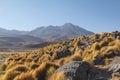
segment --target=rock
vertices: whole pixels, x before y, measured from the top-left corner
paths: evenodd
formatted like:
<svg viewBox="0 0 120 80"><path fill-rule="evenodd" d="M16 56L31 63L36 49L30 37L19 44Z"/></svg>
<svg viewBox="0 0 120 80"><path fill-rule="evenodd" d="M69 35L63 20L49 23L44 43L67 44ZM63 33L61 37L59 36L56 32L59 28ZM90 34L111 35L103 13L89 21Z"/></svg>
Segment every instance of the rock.
<svg viewBox="0 0 120 80"><path fill-rule="evenodd" d="M89 75L91 75L91 79L89 80L107 80L111 78L111 73L106 70L96 69L98 68L94 68L89 70Z"/></svg>
<svg viewBox="0 0 120 80"><path fill-rule="evenodd" d="M64 65L56 70L57 73L63 71L64 71L65 76L70 80L88 80L88 72L87 72L89 68L89 64L87 62L77 61L70 61L70 62Z"/></svg>
<svg viewBox="0 0 120 80"><path fill-rule="evenodd" d="M120 33L117 31L111 33L113 33L113 38L115 39L120 37Z"/></svg>
<svg viewBox="0 0 120 80"><path fill-rule="evenodd" d="M71 55L71 52L67 49L62 51L57 52L55 60L56 59L57 59Z"/></svg>
<svg viewBox="0 0 120 80"><path fill-rule="evenodd" d="M49 55L52 56L53 54L53 52L51 51L49 51Z"/></svg>
<svg viewBox="0 0 120 80"><path fill-rule="evenodd" d="M109 66L110 66L109 71L112 72L119 72L120 70L120 57L115 57L112 62L111 62Z"/></svg>
<svg viewBox="0 0 120 80"><path fill-rule="evenodd" d="M93 61L95 65L103 65L104 63L104 62L98 54Z"/></svg>
<svg viewBox="0 0 120 80"><path fill-rule="evenodd" d="M83 42L78 41L77 44L79 46L80 46L87 45Z"/></svg>
<svg viewBox="0 0 120 80"><path fill-rule="evenodd" d="M111 74L109 72L102 70L104 71L99 71L99 73L92 79L95 80L107 80L111 78Z"/></svg>

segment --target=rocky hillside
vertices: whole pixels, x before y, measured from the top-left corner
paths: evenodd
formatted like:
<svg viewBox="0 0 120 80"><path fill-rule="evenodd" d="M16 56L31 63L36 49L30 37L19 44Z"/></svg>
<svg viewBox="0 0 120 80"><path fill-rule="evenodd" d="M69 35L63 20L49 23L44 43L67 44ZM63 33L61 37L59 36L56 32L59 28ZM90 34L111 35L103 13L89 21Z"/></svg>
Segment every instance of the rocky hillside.
<svg viewBox="0 0 120 80"><path fill-rule="evenodd" d="M82 36L68 40L66 40L59 42L55 44L52 44L43 48L41 48L38 50L31 52L15 54L11 54L0 67L0 80L119 80L120 78L120 61L119 63L120 57L120 32L116 31L116 32L109 33L105 32L101 34L96 34L89 36Z"/></svg>

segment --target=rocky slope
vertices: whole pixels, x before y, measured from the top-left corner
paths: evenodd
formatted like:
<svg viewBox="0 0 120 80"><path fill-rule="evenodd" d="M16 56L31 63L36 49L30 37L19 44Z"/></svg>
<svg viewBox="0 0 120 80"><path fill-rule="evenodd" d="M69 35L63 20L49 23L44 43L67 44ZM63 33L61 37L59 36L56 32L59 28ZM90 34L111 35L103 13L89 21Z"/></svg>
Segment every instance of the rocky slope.
<svg viewBox="0 0 120 80"><path fill-rule="evenodd" d="M107 33L107 32L100 34L96 34L89 36L82 36L68 40L66 40L53 44L32 52L22 53L16 54L12 54L0 67L0 80L119 80L120 78L119 57L120 59L120 32L116 31L117 32Z"/></svg>

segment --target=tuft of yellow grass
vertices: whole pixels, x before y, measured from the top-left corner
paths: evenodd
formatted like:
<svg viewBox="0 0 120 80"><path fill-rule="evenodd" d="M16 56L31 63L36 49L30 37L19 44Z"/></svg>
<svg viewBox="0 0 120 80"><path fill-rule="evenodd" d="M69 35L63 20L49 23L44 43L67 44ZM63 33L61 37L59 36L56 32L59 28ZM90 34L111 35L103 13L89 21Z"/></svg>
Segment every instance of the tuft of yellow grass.
<svg viewBox="0 0 120 80"><path fill-rule="evenodd" d="M53 66L53 67L57 68L58 66L56 64L48 62L45 62L41 64L38 68L34 70L33 75L33 77L37 79L38 80L45 80L47 75L48 74L46 74L49 68Z"/></svg>
<svg viewBox="0 0 120 80"><path fill-rule="evenodd" d="M28 70L28 68L26 66L22 65L17 65L13 67L7 71L6 72L4 76L4 80L12 80L18 75L23 72L27 72Z"/></svg>
<svg viewBox="0 0 120 80"><path fill-rule="evenodd" d="M3 77L3 80L13 80L16 76L20 74L20 72L18 71L14 71L11 70L7 71Z"/></svg>
<svg viewBox="0 0 120 80"><path fill-rule="evenodd" d="M47 80L54 74L56 69L54 68L56 67L50 67L47 71L46 76Z"/></svg>
<svg viewBox="0 0 120 80"><path fill-rule="evenodd" d="M63 74L65 73L61 71L61 72L53 74L48 80L70 80Z"/></svg>
<svg viewBox="0 0 120 80"><path fill-rule="evenodd" d="M22 73L13 79L16 80L36 80L32 75L32 73L33 71L30 72Z"/></svg>
<svg viewBox="0 0 120 80"><path fill-rule="evenodd" d="M96 42L92 45L92 49L95 50L99 50L100 48L99 44L100 43Z"/></svg>

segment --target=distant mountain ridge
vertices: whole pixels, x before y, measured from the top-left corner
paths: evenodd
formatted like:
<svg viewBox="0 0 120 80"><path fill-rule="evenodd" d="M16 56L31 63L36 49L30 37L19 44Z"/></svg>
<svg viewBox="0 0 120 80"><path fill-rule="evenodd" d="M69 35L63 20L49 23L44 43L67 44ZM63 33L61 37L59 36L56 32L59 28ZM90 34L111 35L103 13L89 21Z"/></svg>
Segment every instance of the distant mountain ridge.
<svg viewBox="0 0 120 80"><path fill-rule="evenodd" d="M18 36L14 35L16 36L12 36L8 37L10 36L6 37L0 37L0 48L3 47L24 47L24 45L28 45L32 43L33 44L42 43L44 40L43 39L32 36L28 35L16 35Z"/></svg>
<svg viewBox="0 0 120 80"><path fill-rule="evenodd" d="M14 47L19 46L17 47L31 44L38 44L44 42L50 42L63 40L72 38L76 37L81 36L91 35L94 34L94 33L83 28L76 25L74 25L71 23L65 23L64 25L60 26L53 26L51 25L44 27L45 26L39 27L31 31L26 31L12 30L8 30L1 28L0 29L0 47L7 46L14 46L12 47L16 46Z"/></svg>
<svg viewBox="0 0 120 80"><path fill-rule="evenodd" d="M76 25L74 25L71 23L65 23L64 25L60 26L52 26L52 25L45 27L40 27L33 30L27 33L30 35L35 36L48 40L52 40L52 41L56 40L65 39L76 37L86 35L84 36L89 35L95 34L94 33L83 28Z"/></svg>
<svg viewBox="0 0 120 80"><path fill-rule="evenodd" d="M0 36L4 36L17 35L23 35L29 32L30 31L25 31L13 30L9 30L1 28L0 29Z"/></svg>

